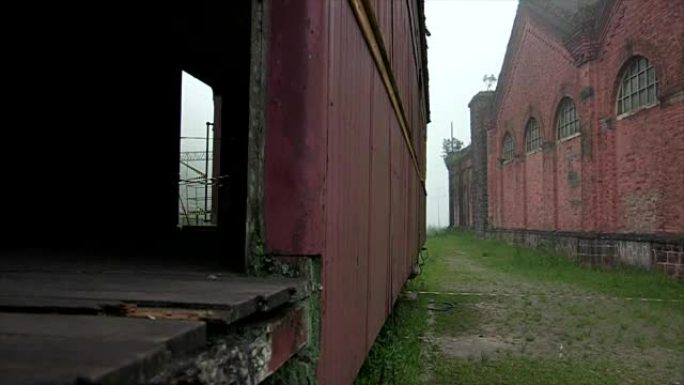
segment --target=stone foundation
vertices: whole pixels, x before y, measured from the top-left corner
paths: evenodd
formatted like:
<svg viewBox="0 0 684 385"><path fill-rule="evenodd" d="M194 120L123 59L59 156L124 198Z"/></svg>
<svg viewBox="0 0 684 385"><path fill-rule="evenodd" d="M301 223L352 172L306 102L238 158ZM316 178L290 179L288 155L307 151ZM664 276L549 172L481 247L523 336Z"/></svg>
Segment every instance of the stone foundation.
<svg viewBox="0 0 684 385"><path fill-rule="evenodd" d="M485 237L535 248L545 248L561 254L571 256L583 264L594 266L607 266L630 265L646 270L653 270L661 272L672 278L684 279L684 238L678 237L661 237L649 235L627 234L597 234L506 229L490 229L485 232Z"/></svg>

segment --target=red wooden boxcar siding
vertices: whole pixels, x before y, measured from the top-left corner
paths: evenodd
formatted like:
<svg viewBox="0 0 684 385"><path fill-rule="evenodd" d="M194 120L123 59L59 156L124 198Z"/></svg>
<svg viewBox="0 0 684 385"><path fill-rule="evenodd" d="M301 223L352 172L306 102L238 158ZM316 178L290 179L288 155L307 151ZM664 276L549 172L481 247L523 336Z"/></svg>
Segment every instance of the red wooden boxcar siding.
<svg viewBox="0 0 684 385"><path fill-rule="evenodd" d="M386 90L349 4L339 1L330 3L329 45L328 158L326 177L326 241L323 276L324 285L321 360L319 364L319 381L326 384L350 384L356 374L416 261L421 239L422 213L417 212L425 196ZM375 3L378 21L391 21L392 36L382 36L392 53L392 67L411 130L412 143L424 136L425 122L414 118L420 115L420 100L407 1Z"/></svg>
<svg viewBox="0 0 684 385"><path fill-rule="evenodd" d="M390 59L392 59L392 43L393 13L394 4L398 1L376 0L371 1L376 19L383 36L386 46L387 53Z"/></svg>
<svg viewBox="0 0 684 385"><path fill-rule="evenodd" d="M367 344L372 346L375 336L375 332L381 328L391 308L390 271L390 230L391 216L390 185L391 181L390 152L389 143L391 130L397 128L392 126L395 120L385 89L377 74L373 72L371 141L371 177L369 185L371 199L369 212L370 234L369 254L370 258L368 273L368 307Z"/></svg>
<svg viewBox="0 0 684 385"><path fill-rule="evenodd" d="M327 2L308 1L272 0L271 5L271 19L267 76L267 123L264 162L264 200L265 246L268 253L287 255L322 255L324 240L324 224L323 189L326 155L326 108L328 59L327 18Z"/></svg>
<svg viewBox="0 0 684 385"><path fill-rule="evenodd" d="M425 193L388 94L352 9L348 1L296 1L276 0L271 3L271 48L269 52L268 99L265 166L265 203L266 250L275 254L298 255L321 255L323 267L321 351L317 375L320 384L351 384L414 265L425 235ZM421 170L425 171L425 109L418 81L408 1L373 0L372 4L391 62Z"/></svg>
<svg viewBox="0 0 684 385"><path fill-rule="evenodd" d="M353 14L346 1L334 1L330 3L329 45L330 49L328 121L328 156L326 178L326 244L323 260L323 305L321 356L319 363L319 382L327 384L349 384L353 381L357 364L363 361L367 349L368 257L370 196L368 187L370 178L370 131L372 112L371 93L373 76L375 68Z"/></svg>

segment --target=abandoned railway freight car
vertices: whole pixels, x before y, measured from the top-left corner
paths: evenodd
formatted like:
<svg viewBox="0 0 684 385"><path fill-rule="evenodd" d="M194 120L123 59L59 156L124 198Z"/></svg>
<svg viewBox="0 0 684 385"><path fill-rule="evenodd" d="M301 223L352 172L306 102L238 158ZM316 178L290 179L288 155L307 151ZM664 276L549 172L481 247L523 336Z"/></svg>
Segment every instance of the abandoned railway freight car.
<svg viewBox="0 0 684 385"><path fill-rule="evenodd" d="M61 4L13 11L33 33L8 43L11 57L5 88L13 103L6 120L4 158L16 160L5 172L0 300L0 382L4 384L63 383L131 384L136 383L222 383L351 384L410 272L425 239L425 145L428 110L425 32L422 0L248 0L183 2L172 6L125 5L86 10Z"/></svg>

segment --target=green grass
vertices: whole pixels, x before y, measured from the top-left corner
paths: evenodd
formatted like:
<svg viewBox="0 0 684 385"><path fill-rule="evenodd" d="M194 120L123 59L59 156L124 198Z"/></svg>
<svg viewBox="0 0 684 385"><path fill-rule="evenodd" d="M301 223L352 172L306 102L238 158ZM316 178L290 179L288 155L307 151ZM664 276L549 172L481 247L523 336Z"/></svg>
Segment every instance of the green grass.
<svg viewBox="0 0 684 385"><path fill-rule="evenodd" d="M439 290L440 283L454 278L451 271L445 265L445 258L450 252L454 250L453 231L446 229L434 230L428 237L426 244L427 252L424 253L424 263L422 267L421 274L414 279L408 282L407 287L410 290Z"/></svg>
<svg viewBox="0 0 684 385"><path fill-rule="evenodd" d="M430 238L438 236L447 234L453 232L453 230L446 227L429 226L427 229L427 237Z"/></svg>
<svg viewBox="0 0 684 385"><path fill-rule="evenodd" d="M431 243L439 256L442 250L456 247L459 251L478 258L482 264L496 271L522 278L529 281L563 283L571 284L577 287L588 289L607 295L622 297L637 297L684 300L684 284L667 278L658 273L648 272L629 267L621 267L610 270L595 269L584 267L567 257L546 251L513 246L503 242L479 239L470 233L460 232L451 232L438 235Z"/></svg>
<svg viewBox="0 0 684 385"><path fill-rule="evenodd" d="M639 297L681 300L684 296L684 283L670 280L658 274L627 268L607 270L587 268L566 257L542 250L533 250L499 242L482 240L468 233L439 230L431 232L426 244L428 252L423 254L424 263L421 274L406 285L412 291L506 293L511 295L484 296L433 294L419 294L417 300L399 300L391 317L383 328L355 384L460 384L467 385L490 384L530 385L539 384L559 385L568 384L658 384L684 380L684 303L680 301L649 302L627 301L620 298ZM487 341L501 342L492 353L477 350ZM561 343L565 348L561 359L558 348Z"/></svg>
<svg viewBox="0 0 684 385"><path fill-rule="evenodd" d="M625 384L622 376L609 366L586 363L555 360L533 360L522 358L512 358L503 360L481 360L474 362L462 360L443 361L434 368L435 381L436 385L466 384L471 385L495 385L514 384L537 385L598 385Z"/></svg>
<svg viewBox="0 0 684 385"><path fill-rule="evenodd" d="M434 319L433 329L436 334L447 336L459 336L466 332L475 329L480 320L480 314L478 310L475 306L476 302L481 302L481 298L459 296L437 295L426 295L421 298L427 301L428 305L440 310L434 311L432 315Z"/></svg>
<svg viewBox="0 0 684 385"><path fill-rule="evenodd" d="M392 313L379 334L354 384L359 385L399 384L414 385L421 384L420 378L422 369L421 342L418 337L424 335L426 326L425 319L426 308L423 300L408 300L400 298L396 303Z"/></svg>

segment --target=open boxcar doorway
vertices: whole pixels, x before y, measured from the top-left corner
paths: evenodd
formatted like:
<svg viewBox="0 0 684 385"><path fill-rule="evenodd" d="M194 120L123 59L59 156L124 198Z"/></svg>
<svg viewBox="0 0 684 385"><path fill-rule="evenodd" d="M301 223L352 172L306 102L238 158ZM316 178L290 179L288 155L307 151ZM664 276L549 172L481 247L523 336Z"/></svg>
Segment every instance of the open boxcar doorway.
<svg viewBox="0 0 684 385"><path fill-rule="evenodd" d="M23 94L29 111L34 119L11 132L11 142L23 144L5 147L5 156L22 160L6 171L6 179L15 184L5 189L6 219L11 218L1 248L8 250L37 249L55 259L77 254L90 261L135 259L217 264L238 271L244 270L250 60L251 2L192 1L172 6L137 5L134 11L122 5L86 18L76 17L78 13L60 12L63 17L44 20L41 28L47 32L21 56L27 63L19 74L24 76ZM184 72L210 88L210 118L205 118L199 130L211 129L210 139L202 150L213 156L206 170L195 208L197 212L194 225L180 220L179 185L182 178L181 162L195 166L182 157L202 156L198 154L183 154L181 126Z"/></svg>

